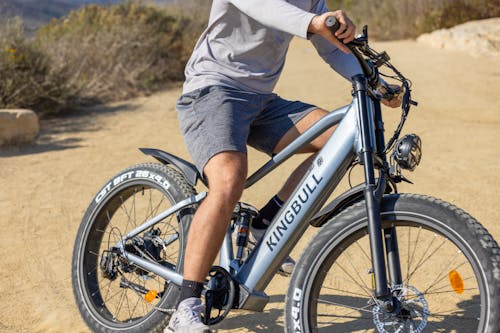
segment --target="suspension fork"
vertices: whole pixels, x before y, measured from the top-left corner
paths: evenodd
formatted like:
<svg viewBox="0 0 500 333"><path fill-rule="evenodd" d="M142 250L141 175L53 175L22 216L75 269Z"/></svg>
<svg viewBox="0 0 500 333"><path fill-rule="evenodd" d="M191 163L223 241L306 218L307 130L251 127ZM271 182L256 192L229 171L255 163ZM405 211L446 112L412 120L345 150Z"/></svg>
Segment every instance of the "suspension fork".
<svg viewBox="0 0 500 333"><path fill-rule="evenodd" d="M375 178L374 156L375 148L381 163L386 164L387 162L383 153L383 128L380 103L373 103L374 107L374 114L370 112L368 102L367 81L365 76L359 74L353 78L353 92L357 97L358 102L359 122L361 137L361 148L359 153L363 165L365 177L365 187L364 192L368 222L368 231L370 238L370 249L372 260L372 267L374 275L375 289L375 297L384 301L388 309L392 309L392 302L390 302L390 293L387 281L387 274L385 256L387 253L391 283L401 280L401 269L399 266L399 258L397 248L397 242L396 231L392 228L382 231L382 220L380 214L380 206L386 185L385 176L382 172L379 178L378 187ZM386 251L384 251L384 237L386 241ZM373 116L375 121L369 118Z"/></svg>
<svg viewBox="0 0 500 333"><path fill-rule="evenodd" d="M384 228L385 249L387 260L387 266L389 274L390 285L398 285L402 284L402 277L396 228L394 227ZM382 116L380 101L376 100L374 103L374 112L375 134L377 155L383 165L382 170L388 170L389 168L385 151L384 126ZM383 193L383 191L378 199L381 200Z"/></svg>

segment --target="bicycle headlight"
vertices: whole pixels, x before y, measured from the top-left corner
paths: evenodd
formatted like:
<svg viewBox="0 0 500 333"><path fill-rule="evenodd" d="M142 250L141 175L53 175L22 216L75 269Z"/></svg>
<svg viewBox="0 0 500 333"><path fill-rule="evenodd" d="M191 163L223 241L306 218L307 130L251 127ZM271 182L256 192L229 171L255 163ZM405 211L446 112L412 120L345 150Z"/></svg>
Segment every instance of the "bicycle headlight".
<svg viewBox="0 0 500 333"><path fill-rule="evenodd" d="M421 139L415 134L408 134L398 140L395 145L392 153L392 157L402 169L413 171L420 162L422 154Z"/></svg>

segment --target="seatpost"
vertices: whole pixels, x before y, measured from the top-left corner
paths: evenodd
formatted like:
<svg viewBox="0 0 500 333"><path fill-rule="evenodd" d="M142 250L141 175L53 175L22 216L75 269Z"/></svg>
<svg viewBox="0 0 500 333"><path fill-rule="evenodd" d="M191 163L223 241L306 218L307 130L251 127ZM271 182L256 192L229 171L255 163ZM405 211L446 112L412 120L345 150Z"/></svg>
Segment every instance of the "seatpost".
<svg viewBox="0 0 500 333"><path fill-rule="evenodd" d="M387 298L389 291L387 284L387 277L381 225L380 208L380 202L376 194L376 189L377 185L375 179L373 154L375 149L372 145L371 138L374 133L370 133L372 126L370 126L368 114L368 107L367 80L364 75L357 75L352 78L353 82L353 93L357 98L360 122L361 140L361 151L359 152L362 163L364 167L365 181L365 187L364 192L368 221L368 228L370 239L370 247L375 285L375 297L382 299Z"/></svg>

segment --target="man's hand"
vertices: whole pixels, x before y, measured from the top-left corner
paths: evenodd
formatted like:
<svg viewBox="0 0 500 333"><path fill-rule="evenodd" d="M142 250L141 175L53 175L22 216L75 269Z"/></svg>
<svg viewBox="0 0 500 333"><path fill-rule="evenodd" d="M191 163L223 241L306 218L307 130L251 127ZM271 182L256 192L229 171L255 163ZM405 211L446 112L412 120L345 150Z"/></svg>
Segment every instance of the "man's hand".
<svg viewBox="0 0 500 333"><path fill-rule="evenodd" d="M381 93L383 97L381 100L382 104L389 107L394 108L400 107L402 103L402 99L403 95L404 92L400 86L392 84L388 84L384 82L379 89L378 88L380 94ZM394 94L387 94L387 89L383 86L385 85L395 92Z"/></svg>
<svg viewBox="0 0 500 333"><path fill-rule="evenodd" d="M321 35L323 37L339 48L339 49L348 54L350 51L345 45L354 39L355 35L355 31L356 27L352 22L342 10L337 11L324 13L324 14L314 17L309 25L308 32ZM333 35L326 24L326 19L333 15L340 24L339 29Z"/></svg>

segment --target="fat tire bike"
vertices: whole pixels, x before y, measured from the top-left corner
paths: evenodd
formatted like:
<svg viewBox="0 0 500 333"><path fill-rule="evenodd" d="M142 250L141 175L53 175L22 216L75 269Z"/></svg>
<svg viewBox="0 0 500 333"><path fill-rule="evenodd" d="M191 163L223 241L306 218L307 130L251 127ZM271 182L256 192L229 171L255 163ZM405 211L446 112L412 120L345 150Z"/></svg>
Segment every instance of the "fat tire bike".
<svg viewBox="0 0 500 333"><path fill-rule="evenodd" d="M219 323L232 310L242 309L262 311L270 299L264 292L280 265L309 226L317 227L317 232L303 252L293 271L285 301L285 332L337 332L418 333L423 332L500 333L500 250L496 242L483 226L463 210L441 200L423 195L397 193L397 183L408 180L401 172L416 168L421 158L421 139L415 134L400 135L411 106L418 104L411 97L411 82L390 63L387 53L374 51L368 44L368 32L366 26L361 35L348 45L363 69L363 74L352 78L352 103L331 112L247 178L246 187L250 187L327 129L338 125L333 135L315 157L309 170L273 220L261 241L253 246L248 246L248 227L258 212L251 204L239 203L235 208L220 253L219 265L213 266L207 277L203 295L206 307L203 319L208 324ZM72 279L75 298L83 319L93 332L160 332L166 326L179 295L186 239L193 214L207 193L194 191L197 181L206 182L191 163L158 149L140 149L144 153L152 156L159 162L136 165L117 174L99 190L87 210L77 233L72 262ZM402 99L402 116L394 134L386 144L380 101L384 94L400 95ZM340 181L355 164L364 169L365 181L326 204L328 198ZM397 90L379 80L382 75L401 81L401 89Z"/></svg>

